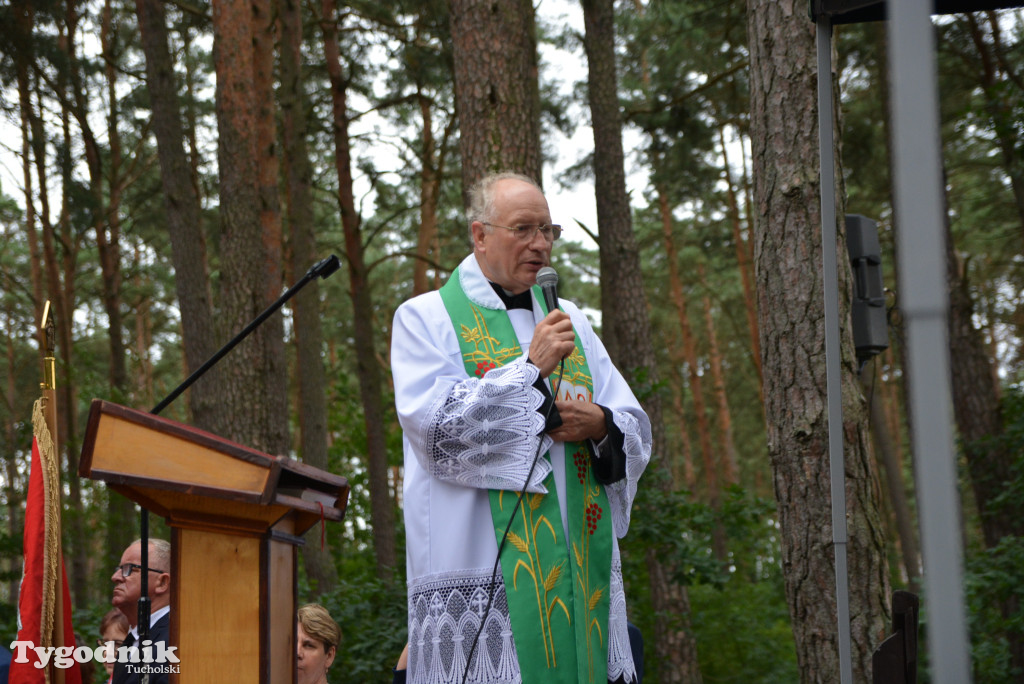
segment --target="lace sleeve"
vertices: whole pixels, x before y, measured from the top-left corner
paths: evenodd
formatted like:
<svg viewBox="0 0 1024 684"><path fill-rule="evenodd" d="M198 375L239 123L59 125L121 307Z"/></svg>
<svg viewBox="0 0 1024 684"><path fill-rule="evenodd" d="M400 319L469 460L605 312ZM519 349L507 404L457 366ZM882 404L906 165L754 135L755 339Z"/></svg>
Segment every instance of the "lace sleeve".
<svg viewBox="0 0 1024 684"><path fill-rule="evenodd" d="M650 458L652 445L652 437L648 421L639 421L637 417L626 411L612 411L615 425L623 432L624 440L623 449L626 455L626 477L606 486L606 490L612 511L613 531L620 538L626 534L629 524L631 507L637 491L638 481Z"/></svg>
<svg viewBox="0 0 1024 684"><path fill-rule="evenodd" d="M422 465L436 478L465 486L492 489L521 490L538 449L539 440L544 439L541 454L551 446L551 439L544 433L545 419L537 410L543 402L543 394L532 386L540 372L534 365L520 361L488 371L482 378L468 378L453 384L448 392L439 396L425 416L420 432L424 441L416 451ZM546 488L541 484L551 469L550 463L542 457L534 470L527 491L546 493Z"/></svg>

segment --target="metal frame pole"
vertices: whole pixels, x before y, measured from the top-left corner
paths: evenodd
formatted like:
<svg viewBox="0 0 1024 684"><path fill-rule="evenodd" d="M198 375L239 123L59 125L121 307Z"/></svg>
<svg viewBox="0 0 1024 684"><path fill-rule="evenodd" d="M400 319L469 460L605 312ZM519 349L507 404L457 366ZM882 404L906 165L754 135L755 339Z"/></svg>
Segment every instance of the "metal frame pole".
<svg viewBox="0 0 1024 684"><path fill-rule="evenodd" d="M816 19L817 64L818 68L817 89L820 162L821 242L823 265L824 312L830 477L832 512L832 530L835 566L837 635L841 684L852 684L851 634L848 584L847 535L841 377L841 348L838 299L837 223L834 171L835 167L833 122L834 118L831 67L831 46L832 30L830 18L823 14Z"/></svg>
<svg viewBox="0 0 1024 684"><path fill-rule="evenodd" d="M935 684L961 684L971 681L963 588L963 565L959 519L960 511L952 433L953 418L948 331L948 295L945 274L946 261L941 146L938 119L937 76L931 0L904 0L888 3L889 66L892 89L896 231L900 272L900 298L907 334L908 389L922 544L930 668Z"/></svg>

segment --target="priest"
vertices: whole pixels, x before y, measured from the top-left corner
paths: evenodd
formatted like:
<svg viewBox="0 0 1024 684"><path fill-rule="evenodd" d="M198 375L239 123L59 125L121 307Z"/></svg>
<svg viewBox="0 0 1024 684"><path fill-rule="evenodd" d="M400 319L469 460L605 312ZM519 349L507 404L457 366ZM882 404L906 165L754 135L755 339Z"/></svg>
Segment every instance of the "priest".
<svg viewBox="0 0 1024 684"><path fill-rule="evenodd" d="M582 312L566 299L550 312L536 283L538 271L549 265L552 247L562 231L552 220L542 189L530 178L509 172L485 177L471 189L469 217L473 248L441 289L410 299L396 310L392 342L392 365L397 411L404 435L405 473L404 499L408 581L408 682L413 684L458 682L571 684L637 681L628 635L618 540L627 533L632 502L651 451L651 423Z"/></svg>

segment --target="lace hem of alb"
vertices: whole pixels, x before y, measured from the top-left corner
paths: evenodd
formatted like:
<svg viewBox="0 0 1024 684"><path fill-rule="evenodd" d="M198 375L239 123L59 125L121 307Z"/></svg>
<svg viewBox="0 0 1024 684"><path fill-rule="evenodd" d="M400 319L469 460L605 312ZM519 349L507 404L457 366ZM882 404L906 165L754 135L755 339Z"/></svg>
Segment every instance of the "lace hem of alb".
<svg viewBox="0 0 1024 684"><path fill-rule="evenodd" d="M447 684L451 682L461 682L474 638L482 624L486 624L477 642L466 681L493 684L519 684L520 675L503 583L499 572L495 584L493 601L487 611L490 574L482 569L471 575L457 574L434 576L429 582L409 583L409 660L408 671L410 684Z"/></svg>
<svg viewBox="0 0 1024 684"><path fill-rule="evenodd" d="M636 681L637 677L629 640L626 606L622 577L621 560L616 554L612 562L610 581L608 635L609 633L608 652L608 666L607 673L609 681L614 681L621 677L628 683Z"/></svg>
<svg viewBox="0 0 1024 684"><path fill-rule="evenodd" d="M486 568L458 573L435 575L428 581L411 581L409 587L409 654L408 675L410 684L446 684L462 681L473 640L483 622L486 626L481 633L469 664L467 682L494 684L520 684L521 678L504 587L500 574L496 579L491 607L487 609L490 575ZM625 682L636 682L636 674L629 641L620 559L614 558L611 570L608 633L608 679L612 681L622 677Z"/></svg>
<svg viewBox="0 0 1024 684"><path fill-rule="evenodd" d="M423 464L434 477L460 485L488 489L521 490L538 448L538 440L543 439L542 454L553 442L544 432L544 419L537 410L544 401L542 393L532 386L540 372L534 365L519 361L487 372L483 378L468 378L455 384L449 392L436 400L423 424L424 443L418 453L424 454ZM552 467L544 458L539 460L526 490L547 493L542 483Z"/></svg>

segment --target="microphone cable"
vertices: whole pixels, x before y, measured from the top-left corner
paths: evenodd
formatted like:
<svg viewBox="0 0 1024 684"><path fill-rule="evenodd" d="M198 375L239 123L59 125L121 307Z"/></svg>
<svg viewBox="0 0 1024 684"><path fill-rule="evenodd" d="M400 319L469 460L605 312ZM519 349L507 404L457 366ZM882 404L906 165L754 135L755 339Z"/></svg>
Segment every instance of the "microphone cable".
<svg viewBox="0 0 1024 684"><path fill-rule="evenodd" d="M485 627L493 599L496 586L496 577L500 562L500 558L512 525L519 510L528 485L534 472L540 457L543 446L543 438L541 437L531 465L499 544L488 588L488 599L481 618L481 623L475 635L467 659L461 683L465 684L474 654L480 637ZM559 363L559 374L555 385L551 403L544 415L546 425L553 409L558 395L564 371L564 358Z"/></svg>

